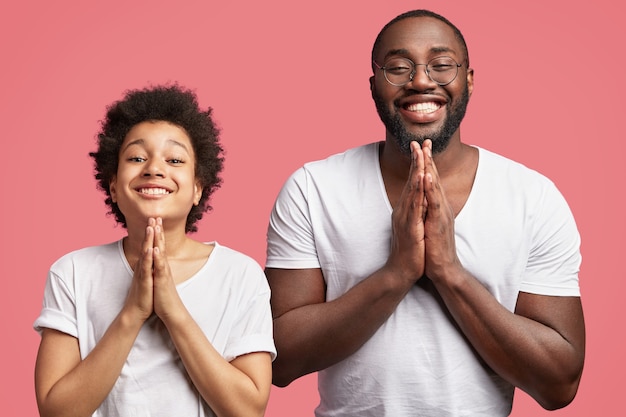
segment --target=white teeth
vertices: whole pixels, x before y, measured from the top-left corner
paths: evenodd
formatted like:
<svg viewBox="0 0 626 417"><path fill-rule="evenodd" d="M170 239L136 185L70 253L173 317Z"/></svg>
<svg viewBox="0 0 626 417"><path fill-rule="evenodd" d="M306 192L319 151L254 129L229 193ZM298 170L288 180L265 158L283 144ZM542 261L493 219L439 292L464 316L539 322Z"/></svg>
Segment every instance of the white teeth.
<svg viewBox="0 0 626 417"><path fill-rule="evenodd" d="M160 188L143 188L138 191L143 194L158 195L163 195L171 193L168 190Z"/></svg>
<svg viewBox="0 0 626 417"><path fill-rule="evenodd" d="M414 112L423 113L431 113L437 110L441 107L441 105L433 102L427 102L423 103L418 103L412 104L407 107L407 110Z"/></svg>

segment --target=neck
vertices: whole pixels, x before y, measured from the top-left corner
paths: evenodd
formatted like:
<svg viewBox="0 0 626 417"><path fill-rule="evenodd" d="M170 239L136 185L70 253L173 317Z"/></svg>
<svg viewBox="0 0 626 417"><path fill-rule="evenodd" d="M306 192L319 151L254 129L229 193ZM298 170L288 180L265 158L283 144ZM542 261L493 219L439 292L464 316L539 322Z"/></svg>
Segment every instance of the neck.
<svg viewBox="0 0 626 417"><path fill-rule="evenodd" d="M451 140L446 149L433 157L440 183L446 194L446 198L456 217L466 202L472 187L476 172L478 161L478 153L477 149L462 143L457 139ZM410 157L399 152L392 139L381 145L382 149L380 153L380 167L388 199L392 207L396 207L406 185L410 168Z"/></svg>
<svg viewBox="0 0 626 417"><path fill-rule="evenodd" d="M381 168L384 176L389 176L402 181L406 181L410 167L410 156L405 154L401 153L396 144L395 139L388 134L385 142L381 144L380 159ZM461 142L458 131L451 139L444 151L438 153L433 156L439 175L442 178L454 173L462 165L466 157L467 151L470 147Z"/></svg>
<svg viewBox="0 0 626 417"><path fill-rule="evenodd" d="M172 228L164 221L163 226L168 258L176 258L178 254L182 251L185 245L190 238L185 233L184 225ZM141 254L145 239L146 229L148 223L146 219L145 224L133 226L128 225L128 232L127 236L124 240L124 250L127 256L132 258L137 257Z"/></svg>

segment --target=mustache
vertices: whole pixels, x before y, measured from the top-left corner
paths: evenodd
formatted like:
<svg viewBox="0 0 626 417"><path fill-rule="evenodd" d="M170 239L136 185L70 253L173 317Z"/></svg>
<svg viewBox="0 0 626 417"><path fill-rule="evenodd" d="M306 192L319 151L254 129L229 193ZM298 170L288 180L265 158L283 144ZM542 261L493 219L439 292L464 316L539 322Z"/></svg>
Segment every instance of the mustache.
<svg viewBox="0 0 626 417"><path fill-rule="evenodd" d="M439 97L444 104L447 106L451 103L452 99L448 95L431 91L427 91L407 90L399 97L394 100L394 105L401 106L400 103L412 97L421 96L428 96L431 98Z"/></svg>

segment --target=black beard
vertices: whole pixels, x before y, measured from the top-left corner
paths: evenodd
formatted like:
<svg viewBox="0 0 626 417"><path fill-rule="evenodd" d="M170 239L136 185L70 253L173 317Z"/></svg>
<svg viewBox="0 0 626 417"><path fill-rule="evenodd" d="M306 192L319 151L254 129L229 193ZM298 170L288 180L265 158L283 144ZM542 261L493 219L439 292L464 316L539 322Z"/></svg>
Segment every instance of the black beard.
<svg viewBox="0 0 626 417"><path fill-rule="evenodd" d="M457 131L465 115L469 99L469 92L467 86L465 86L463 93L456 103L447 104L449 112L445 119L442 127L439 131L425 135L416 135L409 132L406 127L403 121L398 113L392 114L387 106L374 90L373 97L377 111L381 120L385 126L388 132L392 134L401 153L406 155L410 155L410 142L417 141L421 147L425 139L430 139L432 142L432 148L433 154L443 152L447 147L453 134Z"/></svg>

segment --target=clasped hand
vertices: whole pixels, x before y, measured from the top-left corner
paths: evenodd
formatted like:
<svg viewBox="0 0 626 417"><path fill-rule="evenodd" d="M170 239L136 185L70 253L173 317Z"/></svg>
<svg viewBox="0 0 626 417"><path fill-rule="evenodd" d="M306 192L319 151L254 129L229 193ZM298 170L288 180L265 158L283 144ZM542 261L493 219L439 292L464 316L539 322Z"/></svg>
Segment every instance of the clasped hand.
<svg viewBox="0 0 626 417"><path fill-rule="evenodd" d="M140 256L135 266L131 285L126 303L127 307L133 308L144 322L153 312L163 320L180 301L165 252L165 237L161 218L150 218L147 226Z"/></svg>
<svg viewBox="0 0 626 417"><path fill-rule="evenodd" d="M411 164L408 178L399 201L392 214L392 246L387 265L396 275L415 283L424 275L433 280L443 279L450 268L460 265L456 253L454 231L454 215L444 193L432 155L432 141L425 140L422 147L415 141L411 143Z"/></svg>

